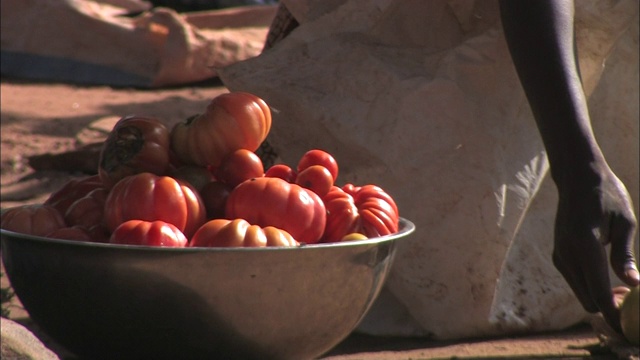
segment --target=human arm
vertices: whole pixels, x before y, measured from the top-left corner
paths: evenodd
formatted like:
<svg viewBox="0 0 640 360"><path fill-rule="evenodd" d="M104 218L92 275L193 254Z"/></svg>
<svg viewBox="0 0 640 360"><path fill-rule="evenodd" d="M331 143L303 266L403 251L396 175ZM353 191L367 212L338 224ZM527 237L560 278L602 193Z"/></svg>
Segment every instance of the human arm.
<svg viewBox="0 0 640 360"><path fill-rule="evenodd" d="M601 312L609 324L619 331L619 313L615 306L609 276L605 245L611 244L610 261L615 274L627 285L633 286L639 284L639 277L633 253L633 244L637 223L627 190L609 167L593 133L576 57L573 22L574 12L574 1L540 0L500 0L501 17L506 38L513 61L530 105L549 159L551 176L557 187L559 198L555 222L553 262L569 284L584 308L590 312Z"/></svg>

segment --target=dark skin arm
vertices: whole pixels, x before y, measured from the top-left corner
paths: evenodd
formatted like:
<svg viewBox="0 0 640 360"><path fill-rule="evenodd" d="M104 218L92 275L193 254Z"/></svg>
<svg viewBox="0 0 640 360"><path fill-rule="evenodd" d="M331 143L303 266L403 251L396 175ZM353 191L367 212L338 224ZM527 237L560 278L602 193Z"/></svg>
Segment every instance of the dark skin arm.
<svg viewBox="0 0 640 360"><path fill-rule="evenodd" d="M558 189L559 199L555 221L553 261L585 309L592 313L601 312L610 326L620 332L619 312L615 305L609 275L605 246L610 244L610 264L616 275L629 286L639 285L639 276L633 252L633 244L637 223L628 192L623 184L610 169L592 131L586 100L582 85L575 51L574 26L574 1L546 0L499 0L504 31L512 58L534 116L549 159L551 176Z"/></svg>

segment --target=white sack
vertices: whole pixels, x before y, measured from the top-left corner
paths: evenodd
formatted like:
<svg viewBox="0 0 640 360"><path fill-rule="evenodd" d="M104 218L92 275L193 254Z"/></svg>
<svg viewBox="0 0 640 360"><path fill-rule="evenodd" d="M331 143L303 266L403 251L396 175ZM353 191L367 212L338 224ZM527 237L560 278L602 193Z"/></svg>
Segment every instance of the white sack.
<svg viewBox="0 0 640 360"><path fill-rule="evenodd" d="M416 222L417 233L401 245L385 289L359 328L364 332L383 335L420 335L443 339L494 335L517 331L536 331L562 328L583 320L585 313L549 260L556 190L546 176L549 167L535 123L508 53L495 1L341 0L322 2L295 0L284 2L302 25L263 55L219 70L219 75L229 89L250 91L264 98L275 110L270 141L284 162L293 164L310 148L323 148L334 154L341 168L338 183L376 183L396 197L402 216ZM625 181L638 206L638 106L627 102L638 97L637 44L638 2L630 1L578 1L577 27L583 77L588 94L599 86L591 103L599 139L619 176ZM605 61L620 35L625 42L636 42L623 48L632 55L617 60L616 71L600 79ZM620 146L611 154L609 144Z"/></svg>

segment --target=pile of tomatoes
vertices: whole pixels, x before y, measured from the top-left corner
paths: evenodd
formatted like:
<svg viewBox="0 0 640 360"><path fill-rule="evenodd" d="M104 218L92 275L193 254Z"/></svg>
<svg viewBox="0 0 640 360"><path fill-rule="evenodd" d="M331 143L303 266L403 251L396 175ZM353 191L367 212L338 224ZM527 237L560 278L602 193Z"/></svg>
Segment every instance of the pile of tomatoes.
<svg viewBox="0 0 640 360"><path fill-rule="evenodd" d="M399 213L393 198L380 187L370 184L359 186L351 184L337 186L338 162L325 150L313 149L302 155L296 165L276 164L265 170L262 162L255 152L264 141L271 127L271 112L265 101L252 94L244 92L228 92L211 100L204 113L192 117L170 129L159 119L142 116L125 116L118 121L103 144L97 175L71 180L41 204L20 206L3 212L1 227L12 231L53 238L121 244L181 247L239 247L294 246L326 242L334 242L388 235L398 231Z"/></svg>

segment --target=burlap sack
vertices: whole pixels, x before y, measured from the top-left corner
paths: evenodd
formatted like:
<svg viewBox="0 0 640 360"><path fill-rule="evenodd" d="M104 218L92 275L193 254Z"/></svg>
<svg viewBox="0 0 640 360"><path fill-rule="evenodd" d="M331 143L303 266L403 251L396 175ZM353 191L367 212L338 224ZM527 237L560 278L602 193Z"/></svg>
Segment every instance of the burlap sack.
<svg viewBox="0 0 640 360"><path fill-rule="evenodd" d="M301 25L273 48L259 56L219 70L219 76L230 89L250 91L264 98L274 109L273 129L268 139L285 162L294 164L307 149L322 148L334 154L341 166L340 183L377 183L396 198L402 216L414 221L418 229L411 239L403 241L384 291L359 328L371 334L430 336L443 339L558 329L583 321L586 315L550 260L556 189L547 178L548 166L541 140L506 47L495 1L343 0L323 1L283 0ZM627 185L638 209L638 9L636 1L577 1L577 34L582 71L597 135L615 171Z"/></svg>
<svg viewBox="0 0 640 360"><path fill-rule="evenodd" d="M215 68L253 57L261 52L269 25L275 13L275 6L254 6L180 14L168 8L152 8L143 0L2 0L1 5L1 30L0 34L2 75L27 79L121 86L154 87L186 84L216 77Z"/></svg>

